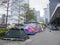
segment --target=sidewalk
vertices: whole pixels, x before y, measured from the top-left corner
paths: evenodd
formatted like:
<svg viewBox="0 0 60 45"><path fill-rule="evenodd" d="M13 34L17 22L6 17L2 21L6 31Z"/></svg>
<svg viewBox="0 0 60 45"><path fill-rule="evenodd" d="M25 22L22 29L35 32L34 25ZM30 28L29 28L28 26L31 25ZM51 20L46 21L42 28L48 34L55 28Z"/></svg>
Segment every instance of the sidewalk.
<svg viewBox="0 0 60 45"><path fill-rule="evenodd" d="M0 45L60 45L60 31L55 31L49 32L49 29L47 27L44 32L37 33L36 35L32 36L29 37L31 38L23 42L19 41L1 41L0 39Z"/></svg>

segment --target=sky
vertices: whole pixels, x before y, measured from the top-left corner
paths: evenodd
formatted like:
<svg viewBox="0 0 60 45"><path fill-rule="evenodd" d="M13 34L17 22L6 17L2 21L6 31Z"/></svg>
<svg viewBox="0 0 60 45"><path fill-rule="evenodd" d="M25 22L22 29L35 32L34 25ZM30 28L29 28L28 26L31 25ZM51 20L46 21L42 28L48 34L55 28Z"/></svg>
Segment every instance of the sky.
<svg viewBox="0 0 60 45"><path fill-rule="evenodd" d="M49 4L49 0L29 0L30 7L33 8L34 8L38 11L40 11L40 16L43 17L44 15L44 10L43 9L47 7L47 4Z"/></svg>
<svg viewBox="0 0 60 45"><path fill-rule="evenodd" d="M44 10L43 9L46 8L48 3L49 3L49 0L29 0L29 3L31 8L35 8L37 11L40 11L40 15L42 17L44 16ZM4 12L4 14L6 14L6 11L4 11L5 9L0 9L0 15ZM25 0L26 2L27 0ZM1 8L1 7L0 7ZM3 12L2 11L3 11ZM9 14L10 14L10 13Z"/></svg>

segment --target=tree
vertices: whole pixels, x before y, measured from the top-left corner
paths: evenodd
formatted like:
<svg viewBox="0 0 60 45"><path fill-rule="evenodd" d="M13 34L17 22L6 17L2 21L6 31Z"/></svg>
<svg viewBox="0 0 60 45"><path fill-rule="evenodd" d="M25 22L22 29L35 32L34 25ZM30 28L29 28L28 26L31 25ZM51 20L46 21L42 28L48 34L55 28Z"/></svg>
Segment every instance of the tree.
<svg viewBox="0 0 60 45"><path fill-rule="evenodd" d="M33 19L36 20L36 17L33 10L29 8L29 5L27 4L25 4L22 6L25 12L26 16L26 20L28 20L28 21Z"/></svg>
<svg viewBox="0 0 60 45"><path fill-rule="evenodd" d="M26 18L29 20L36 18L35 17L33 10L30 10L26 12Z"/></svg>

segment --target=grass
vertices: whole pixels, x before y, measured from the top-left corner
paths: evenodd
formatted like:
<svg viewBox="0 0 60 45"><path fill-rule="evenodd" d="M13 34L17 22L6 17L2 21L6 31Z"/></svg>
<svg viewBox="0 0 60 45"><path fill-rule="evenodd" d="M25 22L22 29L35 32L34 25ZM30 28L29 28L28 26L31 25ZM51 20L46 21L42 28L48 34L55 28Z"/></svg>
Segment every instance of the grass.
<svg viewBox="0 0 60 45"><path fill-rule="evenodd" d="M0 39L3 38L8 30L9 29L4 28L0 28Z"/></svg>

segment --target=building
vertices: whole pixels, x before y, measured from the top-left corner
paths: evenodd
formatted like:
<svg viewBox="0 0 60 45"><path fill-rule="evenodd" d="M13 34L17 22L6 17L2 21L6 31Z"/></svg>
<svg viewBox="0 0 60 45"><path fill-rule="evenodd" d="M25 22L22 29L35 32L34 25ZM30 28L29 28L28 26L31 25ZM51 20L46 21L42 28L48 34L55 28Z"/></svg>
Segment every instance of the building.
<svg viewBox="0 0 60 45"><path fill-rule="evenodd" d="M40 17L40 22L46 23L45 22L44 17Z"/></svg>
<svg viewBox="0 0 60 45"><path fill-rule="evenodd" d="M50 5L49 3L50 7L49 6L50 9L50 23L53 25L60 25L60 0L48 0L50 1Z"/></svg>
<svg viewBox="0 0 60 45"><path fill-rule="evenodd" d="M4 13L0 18L0 24L6 24L6 15Z"/></svg>
<svg viewBox="0 0 60 45"><path fill-rule="evenodd" d="M22 23L25 22L26 18L25 18L25 14L24 13L26 12L21 8L22 5L26 3L26 4L29 4L29 0L9 0L9 8L8 9L9 11L8 11L8 23L13 24L13 23L18 23L19 22L19 23ZM1 11L0 14L2 14L0 16L4 14L7 15L7 13L6 13L7 11L6 11L7 9L6 6L7 6L7 3L8 1L7 0L1 0L0 3L2 3L3 5L1 5L0 9L2 9L0 10ZM4 23L4 21L2 23ZM4 6L4 5L6 5ZM21 15L21 14L23 14ZM4 12L4 13L3 12ZM19 15L20 15L20 16ZM4 17L4 16L3 16ZM1 22L1 21L0 21Z"/></svg>
<svg viewBox="0 0 60 45"><path fill-rule="evenodd" d="M51 16L56 7L59 2L60 4L60 0L48 0L51 2L49 3L50 7L49 5L50 11L50 16Z"/></svg>
<svg viewBox="0 0 60 45"><path fill-rule="evenodd" d="M6 24L6 15L4 13L2 16L2 24Z"/></svg>
<svg viewBox="0 0 60 45"><path fill-rule="evenodd" d="M26 3L26 4L29 4L29 0L18 0L16 1L16 0L11 0L11 16L10 17L11 19L8 21L13 24L13 23L24 23L25 22L25 17L24 16L26 16L24 15L23 17L21 14L24 14L25 12L21 7L24 4ZM20 16L19 16L20 15ZM11 21L10 21L11 20Z"/></svg>
<svg viewBox="0 0 60 45"><path fill-rule="evenodd" d="M0 24L2 24L2 18L0 18Z"/></svg>
<svg viewBox="0 0 60 45"><path fill-rule="evenodd" d="M44 21L45 19L44 23L47 24L48 24L50 20L49 13L49 6L46 7L48 8L44 8L44 19L45 17Z"/></svg>
<svg viewBox="0 0 60 45"><path fill-rule="evenodd" d="M40 11L36 11L35 8L33 8L35 16L36 16L36 21L39 22L40 22Z"/></svg>
<svg viewBox="0 0 60 45"><path fill-rule="evenodd" d="M36 11L35 13L37 21L38 22L40 22L40 11Z"/></svg>

